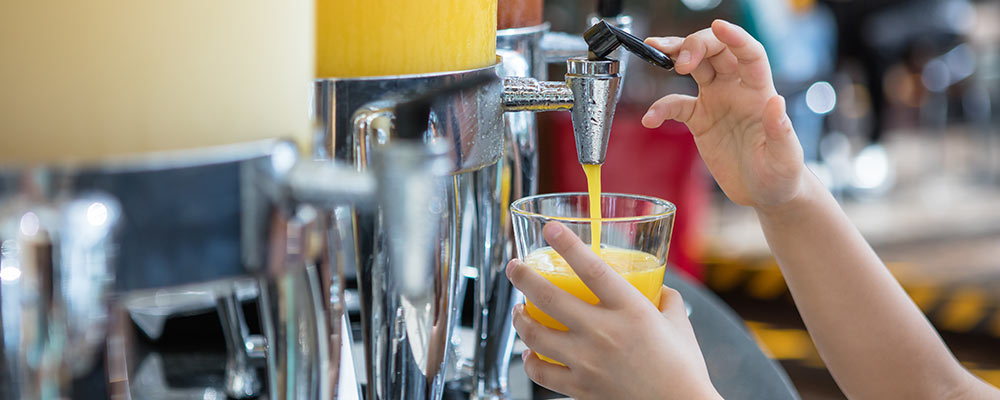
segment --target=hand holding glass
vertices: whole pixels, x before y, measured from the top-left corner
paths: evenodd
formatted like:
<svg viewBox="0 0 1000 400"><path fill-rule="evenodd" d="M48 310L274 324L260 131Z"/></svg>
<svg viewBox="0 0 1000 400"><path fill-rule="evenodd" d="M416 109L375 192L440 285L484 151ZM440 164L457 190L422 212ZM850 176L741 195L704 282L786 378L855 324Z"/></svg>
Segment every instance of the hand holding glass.
<svg viewBox="0 0 1000 400"><path fill-rule="evenodd" d="M663 200L645 196L618 194L602 194L601 199L601 219L598 223L601 230L599 256L610 266L620 274L654 304L659 304L669 244L675 211L674 205ZM547 244L542 233L543 226L550 221L558 221L584 240L591 237L590 206L587 193L561 193L526 197L511 204L517 249L523 262L558 287L591 304L596 304L599 300L586 286L560 255ZM540 310L528 301L525 309L531 317L548 327L566 331L566 327ZM539 355L545 361L559 363L549 358Z"/></svg>

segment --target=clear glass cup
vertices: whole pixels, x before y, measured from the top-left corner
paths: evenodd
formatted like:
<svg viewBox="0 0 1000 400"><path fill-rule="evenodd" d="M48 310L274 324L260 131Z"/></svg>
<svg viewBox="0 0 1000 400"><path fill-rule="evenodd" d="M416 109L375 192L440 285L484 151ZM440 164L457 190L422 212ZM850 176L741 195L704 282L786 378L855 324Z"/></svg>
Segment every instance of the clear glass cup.
<svg viewBox="0 0 1000 400"><path fill-rule="evenodd" d="M600 256L654 304L659 304L660 294L676 208L672 203L652 197L624 194L603 193L601 197L601 221ZM511 210L517 248L520 259L555 285L591 304L596 304L598 300L560 256L545 241L542 231L544 225L551 221L559 221L587 243L591 243L591 229L590 206L587 193L558 193L526 197L512 203ZM530 316L544 325L555 329L568 330L565 326L541 311L528 300L526 310ZM543 360L558 363L554 360L540 355Z"/></svg>

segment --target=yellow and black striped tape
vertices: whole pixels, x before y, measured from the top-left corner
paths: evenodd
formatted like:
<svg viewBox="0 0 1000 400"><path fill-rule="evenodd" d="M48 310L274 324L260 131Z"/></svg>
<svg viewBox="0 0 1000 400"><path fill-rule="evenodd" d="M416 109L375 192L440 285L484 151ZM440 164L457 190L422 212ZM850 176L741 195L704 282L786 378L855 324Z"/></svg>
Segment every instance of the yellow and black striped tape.
<svg viewBox="0 0 1000 400"><path fill-rule="evenodd" d="M967 282L947 283L924 280L901 279L900 283L916 304L939 330L950 332L984 334L1000 338L1000 298L986 287L984 282ZM785 300L790 299L787 288L777 264L771 257L751 260L730 260L715 258L704 261L706 286L718 293L744 295L757 300ZM896 269L893 264L889 263L890 270Z"/></svg>
<svg viewBox="0 0 1000 400"><path fill-rule="evenodd" d="M803 329L792 329L779 327L768 323L752 321L746 321L747 326L763 352L773 359L803 367L821 369L826 368L808 333ZM1000 387L1000 369L990 366L973 362L961 362L971 372L992 385Z"/></svg>

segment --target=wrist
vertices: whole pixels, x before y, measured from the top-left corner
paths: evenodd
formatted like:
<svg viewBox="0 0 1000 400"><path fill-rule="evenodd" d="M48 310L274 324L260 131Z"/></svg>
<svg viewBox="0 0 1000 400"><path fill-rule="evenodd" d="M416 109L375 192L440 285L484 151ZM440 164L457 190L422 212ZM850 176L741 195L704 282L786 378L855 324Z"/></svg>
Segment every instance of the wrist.
<svg viewBox="0 0 1000 400"><path fill-rule="evenodd" d="M819 179L812 173L807 170L800 175L797 191L795 195L790 199L780 204L766 205L755 205L753 207L758 217L762 219L777 220L791 218L796 218L802 215L815 205L822 201L824 197L828 197L829 193L827 189Z"/></svg>

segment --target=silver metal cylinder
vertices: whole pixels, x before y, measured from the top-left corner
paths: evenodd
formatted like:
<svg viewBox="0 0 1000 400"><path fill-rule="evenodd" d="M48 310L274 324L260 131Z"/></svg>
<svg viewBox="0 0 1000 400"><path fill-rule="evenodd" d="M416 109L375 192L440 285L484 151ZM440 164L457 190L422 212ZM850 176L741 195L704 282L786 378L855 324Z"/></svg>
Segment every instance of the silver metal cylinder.
<svg viewBox="0 0 1000 400"><path fill-rule="evenodd" d="M438 399L442 395L446 370L451 366L452 343L450 338L459 310L456 300L459 270L469 264L482 268L482 258L476 256L502 238L492 232L499 230L503 135L501 98L502 84L496 82L437 101L431 106L428 129L423 141L432 148L438 149L454 162L442 175L427 181L431 169L398 171L382 178L397 183L398 189L382 192L381 209L374 213L357 212L347 226L336 229L357 232L358 278L369 399ZM316 84L315 112L324 134L325 155L349 163L361 171L376 167L390 160L411 157L419 153L387 153L381 148L394 141L395 105L417 94L482 74L496 75L497 65L474 70L405 76L318 80ZM405 233L422 224L435 227L438 234L418 237ZM411 184L422 180L436 188L433 193L417 194ZM434 219L421 222L413 219L429 210ZM409 262L429 263L430 269L406 267Z"/></svg>
<svg viewBox="0 0 1000 400"><path fill-rule="evenodd" d="M574 106L571 112L578 157L581 164L603 164L605 157L616 105L620 96L621 78L619 74L619 65L617 60L592 61L582 57L567 59L567 68L566 81L574 96Z"/></svg>
<svg viewBox="0 0 1000 400"><path fill-rule="evenodd" d="M113 277L112 266L114 249L112 236L120 215L119 203L110 196L93 192L72 196L48 197L36 191L7 202L0 215L0 330L3 341L0 380L0 399L57 399L72 395L72 386L66 383L90 373L102 359ZM24 186L41 189L27 181ZM43 171L36 171L40 175L48 175Z"/></svg>
<svg viewBox="0 0 1000 400"><path fill-rule="evenodd" d="M342 297L335 288L343 281L330 276L339 272L326 227L333 216L332 204L374 200L375 186L368 174L337 167L327 162L303 161L290 142L269 141L240 145L118 160L96 165L9 167L0 171L0 245L3 255L0 268L4 368L0 368L0 398L58 399L65 396L80 397L73 380L99 367L106 356L113 377L100 373L95 387L116 389L115 395L146 394L137 368L130 327L134 323L153 338L161 333L164 318L178 311L200 309L191 299L207 298L209 311L217 298L222 298L223 318L231 346L229 394L244 397L258 396L263 383L248 370L266 352L272 394L289 394L296 399L330 399L337 389L339 353L329 348L341 346ZM264 282L260 291L266 337L248 335L233 293L235 282L249 279ZM121 316L105 347L108 308L123 310L112 314ZM141 309L130 318L125 310L133 305ZM109 305L106 300L112 292L120 302ZM109 397L107 393L86 393L87 397ZM183 295L202 292L204 297ZM164 397L174 392L164 387Z"/></svg>

